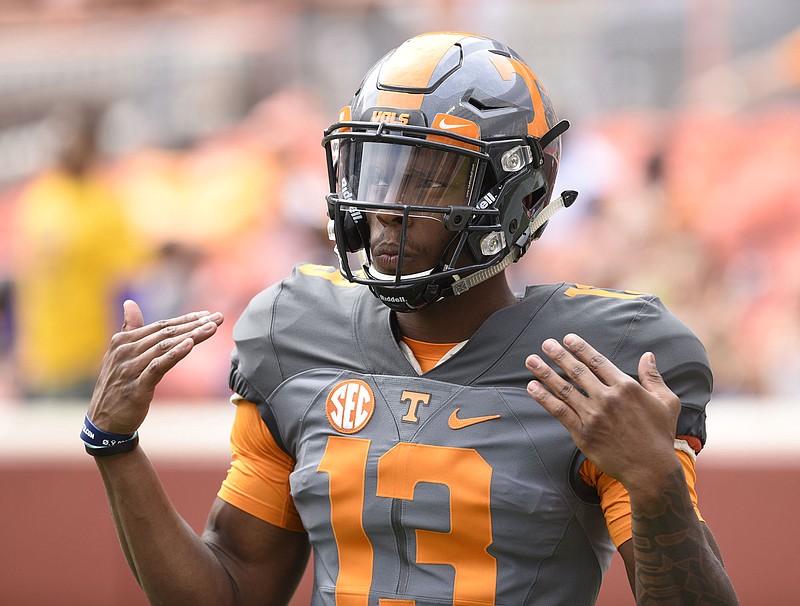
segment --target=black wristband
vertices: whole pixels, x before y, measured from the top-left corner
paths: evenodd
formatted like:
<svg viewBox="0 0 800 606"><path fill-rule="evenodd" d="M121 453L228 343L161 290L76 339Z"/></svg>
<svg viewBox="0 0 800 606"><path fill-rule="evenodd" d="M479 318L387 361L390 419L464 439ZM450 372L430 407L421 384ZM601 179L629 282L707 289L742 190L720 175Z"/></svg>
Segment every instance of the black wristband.
<svg viewBox="0 0 800 606"><path fill-rule="evenodd" d="M114 455L132 451L138 445L139 439L138 432L135 432L132 438L125 441L118 442L112 446L100 446L98 447L85 444L85 449L88 454L95 457L101 457Z"/></svg>

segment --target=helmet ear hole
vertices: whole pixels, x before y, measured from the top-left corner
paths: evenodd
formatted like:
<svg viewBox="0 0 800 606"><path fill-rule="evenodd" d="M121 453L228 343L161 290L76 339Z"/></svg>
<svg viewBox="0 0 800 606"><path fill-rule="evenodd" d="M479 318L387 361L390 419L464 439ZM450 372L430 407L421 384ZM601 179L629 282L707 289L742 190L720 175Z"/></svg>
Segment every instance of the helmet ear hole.
<svg viewBox="0 0 800 606"><path fill-rule="evenodd" d="M522 205L526 211L529 216L531 215L532 211L535 201L535 192L525 196L522 202Z"/></svg>
<svg viewBox="0 0 800 606"><path fill-rule="evenodd" d="M522 204L525 209L528 216L531 217L535 209L543 199L547 192L547 187L539 187L528 195L522 200Z"/></svg>

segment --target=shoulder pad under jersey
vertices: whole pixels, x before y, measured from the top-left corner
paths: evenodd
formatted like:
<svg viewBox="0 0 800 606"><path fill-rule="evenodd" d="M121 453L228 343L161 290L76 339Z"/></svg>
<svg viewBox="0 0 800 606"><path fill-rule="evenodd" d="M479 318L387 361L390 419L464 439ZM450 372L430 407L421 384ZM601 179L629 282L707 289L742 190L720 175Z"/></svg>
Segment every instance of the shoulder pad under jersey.
<svg viewBox="0 0 800 606"><path fill-rule="evenodd" d="M561 341L567 333L577 333L628 375L638 380L638 361L643 353L651 351L655 354L657 366L668 386L682 401L682 410L676 434L693 436L705 443L705 407L710 399L713 382L709 361L702 343L688 327L667 310L658 297L649 294L570 284L547 284L528 288L520 304L503 310L492 317L473 339L477 347L472 351L463 351L467 355L485 352L498 341L497 335L517 331L518 338L482 381L520 381L522 361L527 354L540 352L541 344L548 337Z"/></svg>
<svg viewBox="0 0 800 606"><path fill-rule="evenodd" d="M379 356L390 363L399 360L407 365L391 334L387 309L365 287L351 284L333 267L306 264L296 266L291 276L256 295L238 320L233 331L235 346L232 353L229 383L232 391L260 405L282 381L310 368L331 368L367 371L369 362ZM379 348L390 349L389 354Z"/></svg>
<svg viewBox="0 0 800 606"><path fill-rule="evenodd" d="M557 295L559 308L578 319L579 330L566 331L578 333L631 377L638 378L638 362L643 353L650 351L655 354L657 366L667 385L681 399L682 407L676 434L697 437L703 445L706 439L705 408L710 399L713 385L713 377L705 348L695 334L665 307L661 300L653 295L628 291L608 290L579 285L565 285Z"/></svg>

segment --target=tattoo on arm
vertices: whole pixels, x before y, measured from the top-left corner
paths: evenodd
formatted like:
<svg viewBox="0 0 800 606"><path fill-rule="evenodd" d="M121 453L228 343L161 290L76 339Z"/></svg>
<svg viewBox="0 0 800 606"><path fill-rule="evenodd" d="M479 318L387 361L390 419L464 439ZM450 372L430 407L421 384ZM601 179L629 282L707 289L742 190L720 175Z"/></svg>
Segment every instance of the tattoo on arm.
<svg viewBox="0 0 800 606"><path fill-rule="evenodd" d="M669 477L669 487L662 492L664 506L662 512L655 514L638 514L634 510L632 518L634 555L635 559L637 604L643 606L662 604L725 605L738 604L733 587L717 554L707 539L703 524L698 520L688 495L683 470L678 470Z"/></svg>

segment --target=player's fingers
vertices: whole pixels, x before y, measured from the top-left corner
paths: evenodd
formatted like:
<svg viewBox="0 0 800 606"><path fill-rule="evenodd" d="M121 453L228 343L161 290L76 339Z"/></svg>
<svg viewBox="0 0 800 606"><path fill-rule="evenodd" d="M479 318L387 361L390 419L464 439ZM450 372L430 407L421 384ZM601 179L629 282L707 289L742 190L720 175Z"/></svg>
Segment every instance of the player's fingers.
<svg viewBox="0 0 800 606"><path fill-rule="evenodd" d="M173 323L168 320L163 322L161 327L154 333L145 335L138 340L127 345L129 349L129 355L134 356L143 355L145 359L144 364L149 363L150 359L167 351L188 335L196 344L203 341L214 334L216 327L222 323L224 319L220 312L197 317L190 313L188 321L177 324ZM154 354L148 356L148 352Z"/></svg>
<svg viewBox="0 0 800 606"><path fill-rule="evenodd" d="M222 313L217 312L196 321L197 327L192 330L188 335L193 341L195 345L200 343L211 337L215 333L217 328L224 322L224 317Z"/></svg>
<svg viewBox="0 0 800 606"><path fill-rule="evenodd" d="M606 386L595 376L585 364L574 356L562 345L554 339L546 339L542 345L542 351L561 369L568 380L565 380L555 373L552 379L546 378L545 382L550 390L558 397L565 400L571 397L579 397L583 399L584 394L592 394ZM542 370L546 372L548 367ZM580 403L576 402L573 407Z"/></svg>
<svg viewBox="0 0 800 606"><path fill-rule="evenodd" d="M533 380L528 383L527 388L529 395L554 417L574 436L580 436L580 431L582 427L582 423L579 415L567 402L553 395L540 381ZM530 369L530 364L526 363Z"/></svg>
<svg viewBox="0 0 800 606"><path fill-rule="evenodd" d="M138 347L149 347L139 355L138 367L145 368L151 361L168 352L175 347L182 341L187 338L191 339L194 345L201 343L213 335L223 320L222 314L218 312L182 325L165 327L157 333L146 338L137 343Z"/></svg>
<svg viewBox="0 0 800 606"><path fill-rule="evenodd" d="M194 342L191 338L186 337L175 344L168 350L161 355L150 360L139 377L140 384L148 391L152 392L165 374L181 360L187 356L194 346Z"/></svg>
<svg viewBox="0 0 800 606"><path fill-rule="evenodd" d="M204 318L210 315L209 311L192 312L176 317L157 321L143 326L131 327L124 325L122 330L112 336L111 345L112 350L124 345L136 343L141 344L136 349L137 353L149 348L157 338L141 342L151 336L161 332L161 339L165 336L173 336L193 329ZM129 319L134 322L138 319L136 312ZM137 305L135 309L138 313L138 318L142 317Z"/></svg>
<svg viewBox="0 0 800 606"><path fill-rule="evenodd" d="M123 302L123 325L121 330L124 332L140 328L144 325L143 315L138 305L135 301L129 299Z"/></svg>
<svg viewBox="0 0 800 606"><path fill-rule="evenodd" d="M570 364L566 362L566 367L559 364L576 383L588 391L592 384L588 377L596 378L605 385L610 386L631 380L628 376L603 355L582 338L570 332L563 338L564 346L582 365L577 365L572 373L570 370ZM547 344L555 353L562 346L554 340L548 340ZM583 369L588 369L591 373L584 373ZM548 354L552 356L548 350Z"/></svg>
<svg viewBox="0 0 800 606"><path fill-rule="evenodd" d="M104 358L102 376L114 377L118 380L138 382L145 370L157 358L171 351L193 331L198 331L189 338L193 345L213 335L217 325L222 322L222 313L212 314L204 312L195 312L134 329L117 333L112 337L110 346ZM156 368L163 368L165 373L171 366L162 363L156 364ZM174 354L170 354L166 360L174 359ZM155 384L148 380L147 385ZM161 379L159 375L155 382Z"/></svg>
<svg viewBox="0 0 800 606"><path fill-rule="evenodd" d="M526 360L526 366L536 377L541 384L555 397L563 402L579 413L582 408L584 397L572 383L564 379L557 373L536 354L529 356Z"/></svg>
<svg viewBox="0 0 800 606"><path fill-rule="evenodd" d="M657 367L655 357L652 352L647 352L641 356L638 366L638 374L641 385L649 392L656 396L663 402L670 402L679 407L680 405L679 398L669 389Z"/></svg>
<svg viewBox="0 0 800 606"><path fill-rule="evenodd" d="M140 381L143 386L148 389L154 389L163 376L190 352L196 344L203 342L215 333L218 326L222 321L222 314L217 313L203 318L200 325L184 336L162 341L152 348L148 355L141 356L147 364L141 374Z"/></svg>

